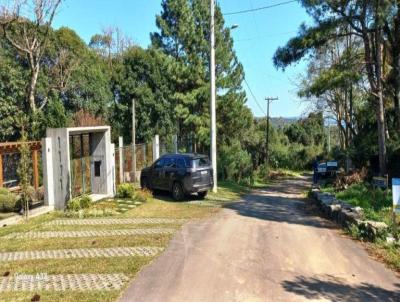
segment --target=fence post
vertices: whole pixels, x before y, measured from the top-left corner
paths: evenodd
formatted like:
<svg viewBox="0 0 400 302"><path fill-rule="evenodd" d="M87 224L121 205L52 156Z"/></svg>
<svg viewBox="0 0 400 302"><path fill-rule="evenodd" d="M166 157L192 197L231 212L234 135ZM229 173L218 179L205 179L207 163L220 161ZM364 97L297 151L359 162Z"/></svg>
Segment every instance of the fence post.
<svg viewBox="0 0 400 302"><path fill-rule="evenodd" d="M124 182L124 175L123 158L123 137L120 136L119 139L119 182L122 183Z"/></svg>
<svg viewBox="0 0 400 302"><path fill-rule="evenodd" d="M153 162L159 158L160 147L159 144L159 135L155 135L153 141Z"/></svg>
<svg viewBox="0 0 400 302"><path fill-rule="evenodd" d="M112 162L111 169L112 173L113 187L113 196L115 196L116 192L116 180L115 169L116 165L115 158L115 144L112 143L110 148L112 155Z"/></svg>
<svg viewBox="0 0 400 302"><path fill-rule="evenodd" d="M35 190L37 190L39 186L39 180L38 163L38 152L37 150L33 150L32 152L33 166L33 182Z"/></svg>
<svg viewBox="0 0 400 302"><path fill-rule="evenodd" d="M174 135L173 136L174 152L176 155L178 152L178 138L176 134Z"/></svg>
<svg viewBox="0 0 400 302"><path fill-rule="evenodd" d="M44 196L44 204L47 206L54 207L55 197L55 192L53 173L53 159L52 140L50 137L42 138L42 152L43 174Z"/></svg>
<svg viewBox="0 0 400 302"><path fill-rule="evenodd" d="M147 152L146 148L146 144L145 142L142 146L143 160L143 164L142 168L146 167L147 166L146 159L146 152Z"/></svg>

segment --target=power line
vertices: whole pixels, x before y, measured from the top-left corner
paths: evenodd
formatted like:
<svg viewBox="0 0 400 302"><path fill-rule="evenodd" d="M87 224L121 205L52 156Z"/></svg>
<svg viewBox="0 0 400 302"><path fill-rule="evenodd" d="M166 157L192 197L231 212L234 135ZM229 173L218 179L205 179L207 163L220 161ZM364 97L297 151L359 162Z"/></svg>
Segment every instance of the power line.
<svg viewBox="0 0 400 302"><path fill-rule="evenodd" d="M250 87L245 77L243 79L248 89L254 100L263 114L266 115L266 114L262 107L255 96Z"/></svg>
<svg viewBox="0 0 400 302"><path fill-rule="evenodd" d="M257 37L253 37L241 39L235 40L235 43L251 41L256 40L264 39L272 37L281 36L295 33L298 31L286 31L288 32L274 33L268 33L262 34Z"/></svg>
<svg viewBox="0 0 400 302"><path fill-rule="evenodd" d="M289 4L294 2L298 2L295 0L290 0L292 1L287 1L274 4L267 6L251 9L244 10L233 12L225 13L222 15L231 15L242 14L257 11L273 8L275 7L284 5Z"/></svg>

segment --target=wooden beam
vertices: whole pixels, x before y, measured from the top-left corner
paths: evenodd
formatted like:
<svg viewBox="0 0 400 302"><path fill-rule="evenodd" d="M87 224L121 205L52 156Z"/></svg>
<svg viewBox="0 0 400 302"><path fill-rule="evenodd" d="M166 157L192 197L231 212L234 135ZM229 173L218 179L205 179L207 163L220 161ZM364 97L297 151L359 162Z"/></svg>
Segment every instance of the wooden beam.
<svg viewBox="0 0 400 302"><path fill-rule="evenodd" d="M39 181L38 156L38 152L37 150L33 150L32 152L33 164L33 182L35 190L37 190L39 186Z"/></svg>
<svg viewBox="0 0 400 302"><path fill-rule="evenodd" d="M24 143L18 142L0 142L0 154L11 153L18 153L20 148L20 146ZM31 142L26 142L29 146L31 150L41 150L41 142L39 141L29 141Z"/></svg>

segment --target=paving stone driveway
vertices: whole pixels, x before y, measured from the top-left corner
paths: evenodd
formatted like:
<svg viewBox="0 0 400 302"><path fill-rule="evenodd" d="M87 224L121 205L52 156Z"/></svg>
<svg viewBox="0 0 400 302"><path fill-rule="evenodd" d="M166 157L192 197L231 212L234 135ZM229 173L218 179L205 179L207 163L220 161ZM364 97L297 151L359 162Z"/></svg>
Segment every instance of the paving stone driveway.
<svg viewBox="0 0 400 302"><path fill-rule="evenodd" d="M103 219L99 218L95 218L91 219L56 219L45 224L48 225L103 225L134 224L162 224L181 223L185 221L184 219L157 218L110 218Z"/></svg>
<svg viewBox="0 0 400 302"><path fill-rule="evenodd" d="M138 235L168 234L172 234L176 230L172 229L164 228L160 229L156 228L151 228L147 229L122 229L116 230L84 231L44 231L42 232L38 231L34 232L16 233L12 233L2 237L2 238L7 239L26 239L49 238L69 238L92 237L115 236Z"/></svg>
<svg viewBox="0 0 400 302"><path fill-rule="evenodd" d="M82 258L87 258L104 257L108 258L113 257L129 257L136 256L149 257L154 256L162 251L164 248L156 247L143 247L137 246L135 247L122 247L100 248L92 248L70 249L51 250L33 251L28 251L8 252L0 253L0 262L24 260L51 259L59 259Z"/></svg>
<svg viewBox="0 0 400 302"><path fill-rule="evenodd" d="M78 274L56 275L48 275L44 274L32 275L25 275L21 274L8 277L0 277L0 292L13 291L36 291L43 290L54 291L77 290L82 291L105 290L119 290L129 278L123 274L116 274Z"/></svg>

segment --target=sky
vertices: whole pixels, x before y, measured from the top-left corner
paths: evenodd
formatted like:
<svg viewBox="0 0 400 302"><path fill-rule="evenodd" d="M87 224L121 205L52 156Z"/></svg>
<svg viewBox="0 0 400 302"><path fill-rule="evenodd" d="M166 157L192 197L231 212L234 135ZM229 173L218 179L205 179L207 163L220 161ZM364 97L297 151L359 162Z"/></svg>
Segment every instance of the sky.
<svg viewBox="0 0 400 302"><path fill-rule="evenodd" d="M247 92L248 100L247 104L256 116L264 116L266 111L266 104L265 97L278 97L279 99L271 104L270 115L274 117L294 117L304 115L307 110L307 104L299 100L296 94L296 84L299 80L300 75L305 71L306 63L302 62L294 66L288 67L284 72L276 70L271 59L277 47L285 45L288 40L295 35L301 23L311 21L304 10L296 1L285 5L244 14L225 15L226 26L237 24L238 28L232 31L234 46L239 61L243 64L248 84L259 104L258 105L243 82L243 86ZM161 12L161 0L65 0L56 17L53 24L55 28L66 26L74 29L87 43L94 34L101 32L102 28L111 26L119 28L137 44L146 48L150 42L150 33L156 31L155 16ZM218 0L223 13L227 13L273 5L285 0Z"/></svg>

